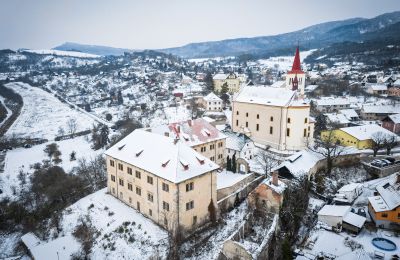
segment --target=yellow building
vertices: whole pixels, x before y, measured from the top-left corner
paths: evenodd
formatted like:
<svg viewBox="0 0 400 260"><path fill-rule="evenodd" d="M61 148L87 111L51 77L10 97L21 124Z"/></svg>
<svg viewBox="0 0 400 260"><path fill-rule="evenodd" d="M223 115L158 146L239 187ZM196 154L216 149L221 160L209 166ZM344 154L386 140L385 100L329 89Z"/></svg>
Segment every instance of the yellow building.
<svg viewBox="0 0 400 260"><path fill-rule="evenodd" d="M186 233L209 221L210 214L208 208L212 201L217 213L216 170L220 167L179 140L139 129L134 131L105 152L107 163L107 172L108 178L107 182L108 192L128 205L134 208L158 224L170 231L177 231L179 226L181 232Z"/></svg>
<svg viewBox="0 0 400 260"><path fill-rule="evenodd" d="M324 140L329 140L329 139L333 142L339 142L343 146L350 146L354 147L358 149L367 149L372 148L373 142L373 135L379 132L385 135L395 136L397 138L393 133L375 124L371 124L367 125L350 127L347 127L334 130L326 130L321 132L321 139Z"/></svg>
<svg viewBox="0 0 400 260"><path fill-rule="evenodd" d="M259 86L244 86L241 90L234 98L232 108L232 128L234 132L242 133L248 136L255 142L280 150L300 150L305 148L307 140L313 137L314 123L310 119L310 104L298 97L299 93L295 91L284 88L280 88Z"/></svg>
<svg viewBox="0 0 400 260"><path fill-rule="evenodd" d="M227 83L228 91L230 94L235 93L239 91L241 82L240 78L234 73L225 74L223 73L219 73L215 75L214 74L213 81L214 91L219 92L221 91L223 85Z"/></svg>

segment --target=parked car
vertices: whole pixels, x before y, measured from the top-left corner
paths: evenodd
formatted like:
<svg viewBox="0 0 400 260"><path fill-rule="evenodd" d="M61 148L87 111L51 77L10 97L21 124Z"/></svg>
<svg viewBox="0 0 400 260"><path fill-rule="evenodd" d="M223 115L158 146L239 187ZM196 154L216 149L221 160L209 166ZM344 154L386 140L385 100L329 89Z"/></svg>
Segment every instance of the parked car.
<svg viewBox="0 0 400 260"><path fill-rule="evenodd" d="M387 157L384 159L390 161L391 164L394 164L395 160L396 162L395 158L391 157Z"/></svg>

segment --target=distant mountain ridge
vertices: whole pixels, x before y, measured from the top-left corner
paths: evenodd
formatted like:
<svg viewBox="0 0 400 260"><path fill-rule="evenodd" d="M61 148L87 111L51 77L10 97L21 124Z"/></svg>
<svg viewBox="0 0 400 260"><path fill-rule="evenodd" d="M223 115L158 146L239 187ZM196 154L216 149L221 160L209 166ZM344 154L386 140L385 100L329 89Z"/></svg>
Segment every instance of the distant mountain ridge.
<svg viewBox="0 0 400 260"><path fill-rule="evenodd" d="M264 36L248 38L240 38L196 43L192 43L179 47L161 49L155 50L185 58L203 58L221 56L239 56L245 54L250 54L256 57L263 57L285 55L292 54L294 46L299 42L302 49L317 49L326 47L332 44L344 42L359 42L365 40L366 34L370 38L374 38L387 27L400 22L400 11L386 13L369 19L365 18L355 18L338 21L334 21L313 25L297 31L269 36ZM95 45L89 45L67 42L54 48L55 50L74 51L78 51L102 56L113 55L117 56L122 55L126 52L133 52L137 50ZM389 31L385 31L386 36L392 33Z"/></svg>
<svg viewBox="0 0 400 260"><path fill-rule="evenodd" d="M133 52L138 50L136 50L123 48L118 48L105 46L97 45L89 45L70 42L67 42L53 48L54 50L69 51L75 51L80 52L97 55L103 56L107 56L111 55L114 56L118 56L122 55L126 52Z"/></svg>
<svg viewBox="0 0 400 260"><path fill-rule="evenodd" d="M315 25L293 32L270 36L265 36L249 38L241 38L218 41L187 44L181 47L162 49L161 51L187 58L195 58L221 56L237 56L243 54L252 54L258 56L278 54L282 51L288 51L293 52L293 48L299 40L300 45L308 49L321 48L333 43L348 41L357 41L362 40L362 35L366 33L377 32L390 25L395 23L400 22L400 11L380 15L371 19L361 18L355 18L339 21L328 22Z"/></svg>

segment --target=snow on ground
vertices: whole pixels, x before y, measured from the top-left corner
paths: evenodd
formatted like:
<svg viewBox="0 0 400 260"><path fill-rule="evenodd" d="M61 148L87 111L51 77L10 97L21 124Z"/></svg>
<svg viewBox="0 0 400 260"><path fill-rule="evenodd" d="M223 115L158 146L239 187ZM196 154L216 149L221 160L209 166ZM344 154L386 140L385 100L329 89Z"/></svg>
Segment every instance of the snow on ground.
<svg viewBox="0 0 400 260"><path fill-rule="evenodd" d="M209 230L204 232L200 234L201 238L197 237L191 239L183 244L181 248L184 254L190 252L194 254L190 257L186 256L185 258L190 259L217 259L218 255L222 248L223 244L232 234L238 230L238 228L242 223L244 218L248 212L248 206L245 200L240 206L234 209L224 216L223 215L224 224L220 224L216 229ZM199 245L196 245L196 240L198 243L201 239L205 239L205 241Z"/></svg>
<svg viewBox="0 0 400 260"><path fill-rule="evenodd" d="M0 198L7 196L13 197L12 187L15 186L17 192L20 188L18 177L20 170L31 173L32 172L31 165L40 162L48 157L43 150L44 150L47 144L52 142L48 142L28 148L18 148L7 152L5 159L5 165L4 172L0 174L0 187L4 193L0 194ZM90 159L102 153L103 150L92 151L91 144L84 139L87 139L83 136L71 139L55 142L59 145L59 149L62 154L61 156L62 162L58 165L61 167L67 172L77 165L79 159L84 158ZM76 151L76 161L70 161L70 155L72 151Z"/></svg>
<svg viewBox="0 0 400 260"><path fill-rule="evenodd" d="M384 259L391 259L391 256L395 254L400 255L400 237L395 237L393 233L391 232L378 229L377 233L368 231L364 228L358 236L354 237L344 232L338 233L321 229L314 230L313 234L311 236L308 241L310 241L309 248L302 251L308 254L317 255L321 252L338 257L341 257L341 259L351 259L352 253L353 252L351 248L345 245L346 239L354 241L362 246L362 250L366 252L372 258L374 258L374 252L377 251L385 253ZM398 245L396 251L386 252L377 248L371 242L374 237L383 237L388 239L392 241L397 245ZM350 257L346 257L347 254Z"/></svg>
<svg viewBox="0 0 400 260"><path fill-rule="evenodd" d="M190 109L189 111L185 106L178 106L176 107L166 107L161 110L157 110L154 115L153 119L151 120L150 127L151 127L163 124L183 121L191 119Z"/></svg>
<svg viewBox="0 0 400 260"><path fill-rule="evenodd" d="M17 246L21 236L21 233L17 232L17 233L6 234L0 233L0 259L3 259L3 257L9 257L14 255L14 251L16 247Z"/></svg>
<svg viewBox="0 0 400 260"><path fill-rule="evenodd" d="M62 230L60 237L65 237L67 244L75 239L72 234L78 224L80 219L90 219L91 223L100 233L96 239L92 251L91 259L148 259L158 253L160 257L165 258L168 251L167 232L145 217L138 212L107 193L105 188L90 195L80 200L63 211ZM47 247L48 251L47 259L51 259L52 254L52 248ZM71 255L74 249L72 246Z"/></svg>
<svg viewBox="0 0 400 260"><path fill-rule="evenodd" d="M237 183L249 176L252 174L246 174L232 173L234 172L224 170L224 171L221 172L217 174L217 189L221 189L232 186Z"/></svg>
<svg viewBox="0 0 400 260"><path fill-rule="evenodd" d="M0 123L0 127L5 123L12 114L12 112L7 106L5 103L5 98L2 96L0 96L0 101L6 109L7 113L6 118Z"/></svg>
<svg viewBox="0 0 400 260"><path fill-rule="evenodd" d="M53 50L43 49L41 50L24 50L24 52L27 52L39 54L44 54L62 56L66 56L82 58L98 58L101 56L97 55L80 52L74 51L69 51Z"/></svg>
<svg viewBox="0 0 400 260"><path fill-rule="evenodd" d="M258 60L259 63L270 68L274 68L276 66L280 71L284 71L285 72L291 69L291 68L293 64L293 59L294 55L292 56L285 56L271 57L267 59L262 59ZM300 55L301 63L308 56L313 52L316 50L314 49L315 50L302 51L301 50Z"/></svg>
<svg viewBox="0 0 400 260"><path fill-rule="evenodd" d="M7 133L8 136L15 134L21 137L40 138L52 140L58 135L59 126L63 128L67 135L69 130L68 123L70 119L76 119L76 132L90 129L96 121L89 116L79 111L72 109L66 104L63 103L49 93L43 90L24 83L10 83L5 86L11 88L22 96L24 104L20 115L10 128Z"/></svg>

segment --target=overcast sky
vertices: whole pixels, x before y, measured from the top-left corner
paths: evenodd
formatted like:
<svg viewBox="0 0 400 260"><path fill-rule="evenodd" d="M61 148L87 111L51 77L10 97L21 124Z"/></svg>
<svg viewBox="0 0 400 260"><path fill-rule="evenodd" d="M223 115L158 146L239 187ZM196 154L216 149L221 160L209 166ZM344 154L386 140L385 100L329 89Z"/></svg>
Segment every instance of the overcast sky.
<svg viewBox="0 0 400 260"><path fill-rule="evenodd" d="M63 1L51 0L0 0L0 49L34 48L39 49L52 48L66 41L137 49L149 49L182 46L187 43L243 37L249 37L285 33L318 23L355 17L363 17L370 18L383 13L400 10L399 0L336 0L332 1L312 0L267 0L142 0L67 0Z"/></svg>

